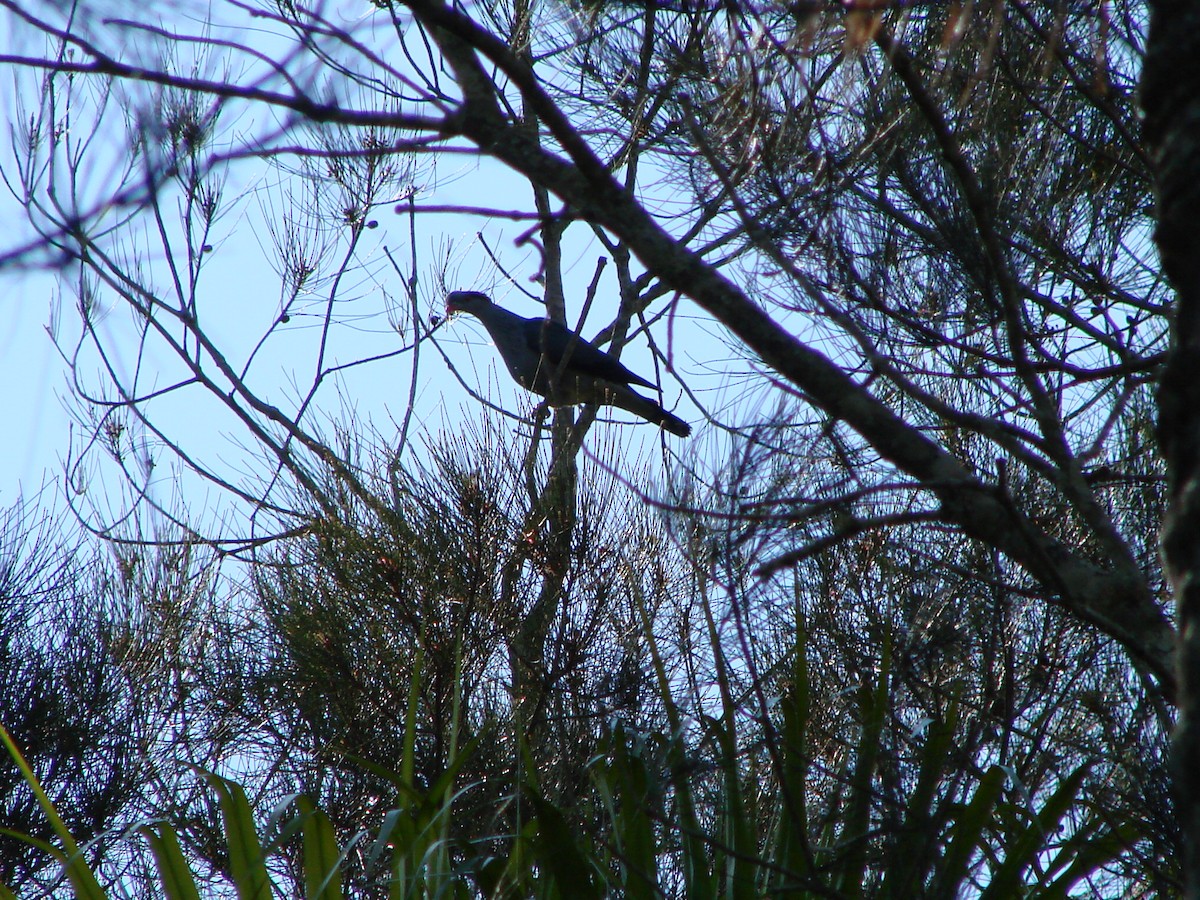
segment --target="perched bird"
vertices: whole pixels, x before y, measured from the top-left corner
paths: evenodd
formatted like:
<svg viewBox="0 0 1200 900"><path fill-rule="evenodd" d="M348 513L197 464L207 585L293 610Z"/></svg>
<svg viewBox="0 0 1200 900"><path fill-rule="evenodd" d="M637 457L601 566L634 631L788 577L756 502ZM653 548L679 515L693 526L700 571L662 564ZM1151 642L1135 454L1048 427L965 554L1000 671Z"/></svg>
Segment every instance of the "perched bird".
<svg viewBox="0 0 1200 900"><path fill-rule="evenodd" d="M496 305L484 294L472 291L454 291L446 297L447 314L465 312L476 316L488 331L514 380L523 387L545 397L552 407L587 403L606 404L622 408L679 436L689 436L691 427L654 401L635 392L629 385L635 384L653 388L653 384L629 370L615 358L560 324L544 318L524 318Z"/></svg>

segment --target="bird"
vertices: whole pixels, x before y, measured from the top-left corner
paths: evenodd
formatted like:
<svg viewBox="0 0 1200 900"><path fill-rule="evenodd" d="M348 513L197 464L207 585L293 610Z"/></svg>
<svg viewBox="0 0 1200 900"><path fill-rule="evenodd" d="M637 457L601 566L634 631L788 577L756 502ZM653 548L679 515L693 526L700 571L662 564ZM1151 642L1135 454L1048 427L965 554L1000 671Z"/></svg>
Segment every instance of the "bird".
<svg viewBox="0 0 1200 900"><path fill-rule="evenodd" d="M654 401L634 391L631 384L654 388L654 384L631 371L618 360L559 323L543 318L524 318L494 303L486 294L475 291L453 291L446 296L447 316L462 312L476 316L488 331L511 376L521 387L545 397L550 406L556 407L587 403L606 404L624 409L683 438L692 433L689 425Z"/></svg>

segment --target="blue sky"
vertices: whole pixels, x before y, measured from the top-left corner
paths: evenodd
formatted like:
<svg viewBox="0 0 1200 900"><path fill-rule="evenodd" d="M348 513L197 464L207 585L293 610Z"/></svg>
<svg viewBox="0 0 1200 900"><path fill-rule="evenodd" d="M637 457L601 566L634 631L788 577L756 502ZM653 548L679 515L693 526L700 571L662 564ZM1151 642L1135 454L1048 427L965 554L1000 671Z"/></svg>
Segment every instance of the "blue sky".
<svg viewBox="0 0 1200 900"><path fill-rule="evenodd" d="M60 286L60 272L0 269L10 314L0 335L0 380L14 437L0 446L0 506L54 483L60 495L73 433L77 444L85 429L72 425L69 371L46 331L55 303L61 306L57 333L68 350L80 328L71 289ZM283 176L261 160L237 161L224 194L229 210L217 224L199 295L207 327L236 364L243 361L280 310L281 280L273 263L269 226L304 205L285 190ZM541 292L531 280L539 261L530 247L513 245L529 223L462 215L421 215L416 240L422 317L442 312L439 272L448 261L445 287L489 289L498 302L528 317L541 310L518 289ZM380 224L369 232L339 291L341 311L330 335L330 359L343 363L393 351L405 342L393 327L407 303L384 248L405 266L411 257L408 224L388 203L371 214ZM410 357L396 356L347 370L324 394L315 416L344 421L350 414L386 441L402 418L409 393ZM532 210L528 185L499 164L471 156L451 156L413 174L420 204L458 204ZM258 450L224 420L213 398L196 389L156 405L152 415L185 449L224 471L243 471ZM255 357L256 386L268 400L286 409L313 374L326 284L317 283L302 310ZM439 343L467 384L507 410L528 410L532 399L511 384L481 325L465 316L438 331ZM673 362L689 384L715 403L727 368L745 371L686 299L674 318ZM463 417L478 418L482 410L432 347L426 347L416 385L416 424L427 433L460 427ZM121 103L105 109L106 133L86 165L85 191L99 199L127 161ZM577 317L603 248L580 223L569 229L565 258L568 317ZM632 459L661 459L659 429L635 423L624 413L613 416L621 425L598 425L594 440L620 443L620 453ZM138 366L135 329L126 310L116 303L98 327L107 334L120 367ZM140 363L139 387L156 389L179 377L178 361L153 351ZM609 266L583 333L591 334L610 320L616 308L616 275ZM0 254L28 236L22 208L7 191L0 190L0 216L16 228L0 240ZM159 289L168 290L161 251L135 229L125 229L113 243L116 247L140 241ZM231 142L273 127L244 112L222 123ZM655 370L643 340L627 345L622 359L635 371L652 378ZM667 378L665 403L696 426L700 416ZM5 118L21 118L39 102L29 79ZM185 500L206 505L210 498L206 484L185 485ZM179 489L169 468L154 471L165 492ZM95 374L100 362L91 354L79 368L86 378ZM684 442L667 438L672 451L695 447L701 433ZM15 76L0 88L6 105L14 100ZM512 271L516 285L506 283L491 254ZM0 166L12 168L11 148L0 145ZM169 214L177 201L168 193L163 209Z"/></svg>
<svg viewBox="0 0 1200 900"><path fill-rule="evenodd" d="M65 444L69 420L57 396L66 388L65 371L60 358L44 329L49 320L49 306L56 286L54 278L48 274L10 272L3 275L7 323L0 333L0 384L10 430L9 439L0 443L0 505L9 507L20 491L31 496L48 477L53 477L59 468L56 447ZM5 210L7 220L11 213Z"/></svg>
<svg viewBox="0 0 1200 900"><path fill-rule="evenodd" d="M15 438L0 445L0 505L9 506L21 492L28 498L49 481L60 494L71 434L68 370L47 331L53 304L61 304L59 333L68 347L77 328L71 309L71 290L60 290L60 272L14 270L3 273L7 300L13 313L3 333L0 377ZM523 315L539 315L540 307L503 279L484 249L483 239L524 282L519 285L537 294L539 287L527 280L536 266L531 252L512 243L527 225L458 215L421 216L417 251L428 269L420 271L422 316L441 311L441 287L433 283L433 262L451 246L449 287L492 288L497 300ZM271 251L254 219L256 203L247 203L242 217L216 243L202 295L207 301L209 329L242 359L263 326L279 309L279 279L266 258ZM340 363L391 351L403 344L385 311L404 302L398 280L386 258L385 245L402 264L409 258L407 219L382 209L356 272L358 283L346 294L366 305L364 317L343 316L332 332L331 351ZM338 416L344 403L384 435L402 415L408 394L409 356L398 356L348 370L337 394L328 393L323 412ZM438 339L467 383L509 410L529 409L530 398L511 385L480 324L462 316L438 330ZM480 414L479 403L469 396L432 347L426 347L417 386L417 424L431 433ZM251 455L232 432L212 428L201 400L160 407L158 420L193 453L237 467L239 454ZM491 162L462 173L422 201L429 203L478 202L484 189L491 205L528 208L521 181ZM291 335L258 357L261 369L276 372L275 400L296 393L289 385L310 377L317 329L296 316ZM569 315L577 316L601 248L592 240L569 243L566 267ZM657 445L658 429L625 423L616 433L630 455L641 459ZM584 332L595 332L616 310L615 285L611 270L606 274ZM125 310L115 307L101 323L119 345L124 332L130 359L136 350ZM652 377L653 367L643 343L628 346L623 358L633 369ZM692 366L680 340L675 361L685 372ZM162 381L169 381L174 361L150 358L163 367ZM717 346L697 331L687 342L703 340L711 357ZM23 214L7 201L0 208L6 218ZM679 413L695 422L695 412L684 403ZM684 330L693 311L684 307L680 320ZM668 382L668 404L680 399ZM598 426L599 437L617 426ZM585 238L583 227L574 227L574 234Z"/></svg>

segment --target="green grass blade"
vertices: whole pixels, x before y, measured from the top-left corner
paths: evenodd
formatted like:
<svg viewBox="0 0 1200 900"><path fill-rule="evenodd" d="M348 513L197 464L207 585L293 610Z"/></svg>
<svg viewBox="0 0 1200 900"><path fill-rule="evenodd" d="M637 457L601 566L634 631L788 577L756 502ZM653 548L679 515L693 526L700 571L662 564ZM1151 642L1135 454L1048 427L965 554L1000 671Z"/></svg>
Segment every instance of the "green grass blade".
<svg viewBox="0 0 1200 900"><path fill-rule="evenodd" d="M1132 823L1125 823L1098 835L1090 831L1073 835L1059 851L1050 872L1066 869L1049 887L1048 893L1052 896L1067 896L1071 888L1081 880L1094 876L1102 867L1126 854L1143 836L1137 826Z"/></svg>
<svg viewBox="0 0 1200 900"><path fill-rule="evenodd" d="M164 822L154 826L143 826L138 830L148 841L158 869L160 885L167 900L201 900L192 872L185 859L175 831Z"/></svg>
<svg viewBox="0 0 1200 900"><path fill-rule="evenodd" d="M722 795L718 801L724 833L723 842L728 851L720 853L717 871L724 870L722 878L726 895L733 900L755 900L757 892L755 882L759 859L751 816L743 795L739 768L737 725L738 705L734 699L728 674L730 670L710 605L706 596L702 606L711 649L716 663L715 671L722 707L722 718L703 717L720 750L720 763L724 774Z"/></svg>
<svg viewBox="0 0 1200 900"><path fill-rule="evenodd" d="M83 858L80 848L26 760L6 729L0 724L0 738L29 786L64 848L63 863L77 900L105 900L106 895Z"/></svg>
<svg viewBox="0 0 1200 900"><path fill-rule="evenodd" d="M909 799L905 812L905 832L895 844L890 861L884 867L885 875L880 895L884 897L906 898L917 895L923 886L924 879L938 852L938 844L946 824L943 818L934 822L932 811L938 786L944 783L949 755L958 719L957 704L951 703L943 719L928 726L917 783Z"/></svg>
<svg viewBox="0 0 1200 900"><path fill-rule="evenodd" d="M773 876L773 895L783 898L801 897L806 893L798 887L813 878L814 862L809 838L808 791L809 787L808 730L811 696L806 650L803 603L796 601L796 638L793 650L791 683L782 694L780 705L782 727L779 734L781 759L781 795L779 799L779 825L772 856L782 869Z"/></svg>
<svg viewBox="0 0 1200 900"><path fill-rule="evenodd" d="M626 730L618 724L610 738L611 746L607 761L595 770L597 786L612 822L615 851L623 870L621 881L624 895L631 900L655 900L659 898L655 825L650 813L651 779L644 759Z"/></svg>
<svg viewBox="0 0 1200 900"><path fill-rule="evenodd" d="M575 900L600 899L603 895L593 879L594 867L584 851L574 837L571 829L558 809L531 790L528 795L537 812L538 826L534 841L537 866L550 873L558 888L560 897Z"/></svg>
<svg viewBox="0 0 1200 900"><path fill-rule="evenodd" d="M862 721L845 813L841 842L849 847L841 863L840 888L848 898L862 896L868 857L868 834L871 818L872 788L878 757L884 721L888 708L888 697L891 669L891 640L885 639L882 646L880 668L875 685L863 684L859 690L859 703Z"/></svg>
<svg viewBox="0 0 1200 900"><path fill-rule="evenodd" d="M930 897L954 900L959 896L971 862L980 846L983 829L994 820L993 814L994 806L1002 791L1006 777L1004 770L997 766L992 766L984 775L970 802L961 809L950 841L945 853Z"/></svg>
<svg viewBox="0 0 1200 900"><path fill-rule="evenodd" d="M306 900L343 900L340 871L342 857L329 816L305 796L299 795L295 800L302 822L303 848L303 863Z"/></svg>
<svg viewBox="0 0 1200 900"><path fill-rule="evenodd" d="M995 900L1019 895L1025 872L1034 865L1046 845L1048 836L1056 834L1063 817L1078 800L1080 788L1090 769L1086 763L1069 775L1028 824L1008 836L1004 860L992 877L991 882L981 896L981 900Z"/></svg>
<svg viewBox="0 0 1200 900"><path fill-rule="evenodd" d="M681 866L686 900L707 900L716 894L715 880L703 839L687 774L688 769L681 739L683 732L682 718L672 696L670 679L655 636L655 631L648 612L640 584L636 578L631 578L628 583L631 593L635 600L659 690L671 731L668 741L668 758L674 791L674 821L671 825L680 835Z"/></svg>
<svg viewBox="0 0 1200 900"><path fill-rule="evenodd" d="M271 882L265 864L265 855L258 838L251 807L241 786L212 772L201 772L218 797L229 853L231 874L240 900L271 900Z"/></svg>

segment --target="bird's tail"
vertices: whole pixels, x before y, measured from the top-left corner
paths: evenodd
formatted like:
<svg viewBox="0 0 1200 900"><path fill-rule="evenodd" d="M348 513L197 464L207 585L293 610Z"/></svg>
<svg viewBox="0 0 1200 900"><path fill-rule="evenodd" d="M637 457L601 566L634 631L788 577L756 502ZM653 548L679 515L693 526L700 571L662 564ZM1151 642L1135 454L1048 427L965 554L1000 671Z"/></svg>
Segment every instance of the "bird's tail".
<svg viewBox="0 0 1200 900"><path fill-rule="evenodd" d="M608 403L626 410L648 421L659 425L671 433L681 437L688 437L691 432L691 427L681 419L666 410L656 402L637 393L631 389L623 386L613 386L609 389Z"/></svg>

